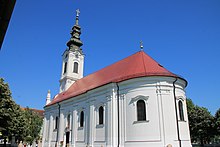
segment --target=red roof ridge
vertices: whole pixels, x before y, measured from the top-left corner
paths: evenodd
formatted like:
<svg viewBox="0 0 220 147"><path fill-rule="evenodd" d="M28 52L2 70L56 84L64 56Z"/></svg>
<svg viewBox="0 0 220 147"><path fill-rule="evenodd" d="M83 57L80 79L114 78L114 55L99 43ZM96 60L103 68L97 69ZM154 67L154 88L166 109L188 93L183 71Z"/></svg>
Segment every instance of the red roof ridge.
<svg viewBox="0 0 220 147"><path fill-rule="evenodd" d="M103 68L78 80L73 83L67 90L57 95L47 106L57 103L70 98L87 92L88 91L112 82L120 82L131 79L140 77L155 76L157 76L180 77L166 69L157 62L143 51L139 51L127 57Z"/></svg>

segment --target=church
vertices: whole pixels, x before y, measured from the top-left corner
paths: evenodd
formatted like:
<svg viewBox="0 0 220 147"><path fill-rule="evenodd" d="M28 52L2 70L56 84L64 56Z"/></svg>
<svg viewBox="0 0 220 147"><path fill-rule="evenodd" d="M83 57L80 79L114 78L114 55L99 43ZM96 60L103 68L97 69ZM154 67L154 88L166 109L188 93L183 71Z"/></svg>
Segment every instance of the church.
<svg viewBox="0 0 220 147"><path fill-rule="evenodd" d="M81 28L79 24L79 11L77 11L76 20L71 32L71 38L67 43L67 47L62 56L62 70L60 82L60 93L55 96L52 101L49 90L47 96L45 110L42 143L44 147L52 147L56 146L71 147L191 147L188 119L187 113L185 89L187 85L187 81L183 78L167 70L143 51L141 50L128 57L89 75L83 77L84 61L84 54L81 47L83 44L80 38L81 32Z"/></svg>

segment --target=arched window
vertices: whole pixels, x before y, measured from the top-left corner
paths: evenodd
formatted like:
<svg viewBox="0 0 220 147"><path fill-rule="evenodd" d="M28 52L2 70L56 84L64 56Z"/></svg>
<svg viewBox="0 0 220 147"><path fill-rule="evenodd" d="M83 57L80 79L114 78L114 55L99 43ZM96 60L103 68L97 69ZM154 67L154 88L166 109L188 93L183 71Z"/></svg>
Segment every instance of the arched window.
<svg viewBox="0 0 220 147"><path fill-rule="evenodd" d="M179 112L179 117L181 121L184 121L184 116L183 109L183 105L182 101L180 101L178 102Z"/></svg>
<svg viewBox="0 0 220 147"><path fill-rule="evenodd" d="M70 128L70 114L68 114L67 119L67 128Z"/></svg>
<svg viewBox="0 0 220 147"><path fill-rule="evenodd" d="M67 62L65 62L64 65L64 70L63 74L65 74L67 70Z"/></svg>
<svg viewBox="0 0 220 147"><path fill-rule="evenodd" d="M76 73L78 73L78 63L76 62L74 62L73 72Z"/></svg>
<svg viewBox="0 0 220 147"><path fill-rule="evenodd" d="M100 106L99 109L99 125L102 125L104 121L104 110L103 106Z"/></svg>
<svg viewBox="0 0 220 147"><path fill-rule="evenodd" d="M138 100L137 103L137 121L146 121L146 106L144 100Z"/></svg>
<svg viewBox="0 0 220 147"><path fill-rule="evenodd" d="M55 128L53 129L58 129L58 123L59 119L56 115L55 122Z"/></svg>
<svg viewBox="0 0 220 147"><path fill-rule="evenodd" d="M85 112L81 111L80 116L80 127L83 127L84 123L84 113Z"/></svg>

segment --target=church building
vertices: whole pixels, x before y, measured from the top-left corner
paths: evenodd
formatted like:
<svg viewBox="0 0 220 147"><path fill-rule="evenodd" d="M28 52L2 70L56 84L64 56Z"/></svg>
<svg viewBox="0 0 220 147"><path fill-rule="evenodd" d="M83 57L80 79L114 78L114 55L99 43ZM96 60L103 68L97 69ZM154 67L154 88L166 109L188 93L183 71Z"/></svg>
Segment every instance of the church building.
<svg viewBox="0 0 220 147"><path fill-rule="evenodd" d="M81 30L79 23L79 11L77 11L76 20L71 32L71 38L67 43L67 47L62 56L62 70L60 82L60 93L55 96L51 101L50 96L50 92L48 92L45 109L43 136L42 143L44 147L52 147L57 146L70 147L191 147L186 101L185 89L187 85L187 81L183 78L169 71L162 66L148 55L142 50L87 76L83 77L84 55L83 51L81 47L83 44L80 38Z"/></svg>

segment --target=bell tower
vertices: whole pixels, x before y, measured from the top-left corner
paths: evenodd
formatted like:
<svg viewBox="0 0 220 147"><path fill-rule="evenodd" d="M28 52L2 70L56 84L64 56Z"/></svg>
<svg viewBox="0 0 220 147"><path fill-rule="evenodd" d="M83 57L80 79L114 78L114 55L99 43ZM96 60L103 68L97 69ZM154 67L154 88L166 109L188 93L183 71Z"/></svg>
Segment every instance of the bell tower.
<svg viewBox="0 0 220 147"><path fill-rule="evenodd" d="M64 52L62 56L62 70L60 82L60 92L66 91L75 81L83 77L83 71L84 59L84 55L82 50L81 47L83 44L81 40L80 39L81 32L81 28L79 25L79 16L80 12L78 8L76 11L76 16L75 25L73 26L70 35L71 33L71 37L70 39L67 43L67 48Z"/></svg>

